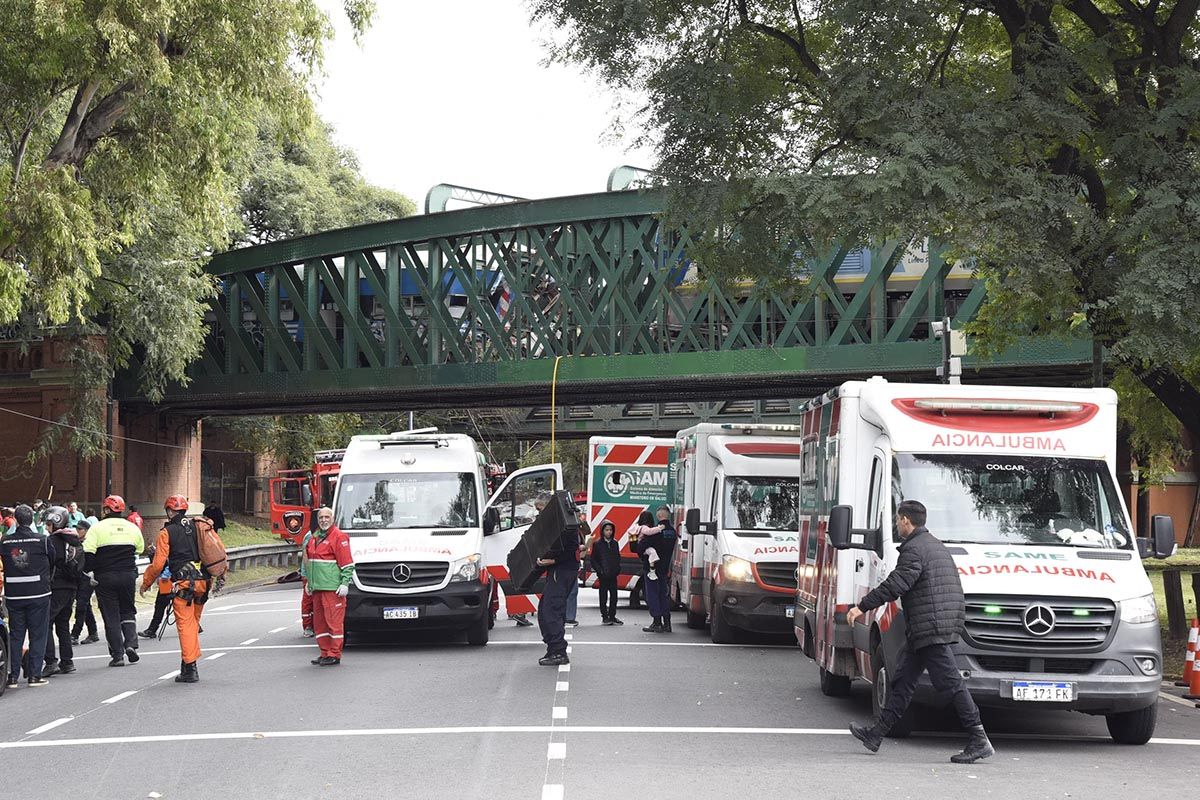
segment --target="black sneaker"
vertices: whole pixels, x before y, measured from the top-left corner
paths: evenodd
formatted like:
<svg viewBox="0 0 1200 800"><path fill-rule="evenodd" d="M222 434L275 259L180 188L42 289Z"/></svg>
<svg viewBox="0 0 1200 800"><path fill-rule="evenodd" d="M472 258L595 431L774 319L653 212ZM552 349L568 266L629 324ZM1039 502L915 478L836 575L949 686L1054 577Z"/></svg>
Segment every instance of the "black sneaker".
<svg viewBox="0 0 1200 800"><path fill-rule="evenodd" d="M540 659L538 663L543 666L554 666L565 665L570 663L568 656L564 653L559 654L547 654Z"/></svg>
<svg viewBox="0 0 1200 800"><path fill-rule="evenodd" d="M10 676L7 680L6 684L7 688L15 688L19 685L19 681L17 677Z"/></svg>
<svg viewBox="0 0 1200 800"><path fill-rule="evenodd" d="M61 662L59 665L59 674L64 675L73 673L76 671L76 667L70 662Z"/></svg>
<svg viewBox="0 0 1200 800"><path fill-rule="evenodd" d="M565 623L566 626L575 627L579 627L579 621L571 619L573 620L566 620Z"/></svg>
<svg viewBox="0 0 1200 800"><path fill-rule="evenodd" d="M329 656L324 656L319 659L319 666L331 666L340 664L340 658Z"/></svg>
<svg viewBox="0 0 1200 800"><path fill-rule="evenodd" d="M606 619L602 621L602 625L605 626L612 626L616 623L614 621L609 619Z"/></svg>
<svg viewBox="0 0 1200 800"><path fill-rule="evenodd" d="M128 660L131 664L137 663L140 659L137 650L134 648L125 648L125 654Z"/></svg>
<svg viewBox="0 0 1200 800"><path fill-rule="evenodd" d="M45 663L43 667L43 677L47 678L61 672L57 661L50 663Z"/></svg>
<svg viewBox="0 0 1200 800"><path fill-rule="evenodd" d="M523 615L514 617L517 627L530 627L534 624Z"/></svg>
<svg viewBox="0 0 1200 800"><path fill-rule="evenodd" d="M157 633L151 630L147 630L138 632L138 636L142 638L149 639L153 639L157 638Z"/></svg>
<svg viewBox="0 0 1200 800"><path fill-rule="evenodd" d="M26 684L30 687L37 687L49 685L49 681L44 677L38 676L40 677L30 678Z"/></svg>
<svg viewBox="0 0 1200 800"><path fill-rule="evenodd" d="M125 666L125 662L124 657L118 656L111 659L108 665L110 667L121 667Z"/></svg>
<svg viewBox="0 0 1200 800"><path fill-rule="evenodd" d="M881 746L883 735L873 726L864 725L852 722L849 727L850 732L857 739L871 752L877 752Z"/></svg>
<svg viewBox="0 0 1200 800"><path fill-rule="evenodd" d="M79 635L73 635L70 641L73 646L79 646L80 642Z"/></svg>
<svg viewBox="0 0 1200 800"><path fill-rule="evenodd" d="M98 635L93 633L86 638L80 641L80 645L84 645L99 642L99 638Z"/></svg>
<svg viewBox="0 0 1200 800"><path fill-rule="evenodd" d="M610 620L613 625L621 626L624 625L623 621L618 618L614 616Z"/></svg>
<svg viewBox="0 0 1200 800"><path fill-rule="evenodd" d="M320 665L322 660L325 656L320 656L318 657L313 659L309 662L313 665Z"/></svg>

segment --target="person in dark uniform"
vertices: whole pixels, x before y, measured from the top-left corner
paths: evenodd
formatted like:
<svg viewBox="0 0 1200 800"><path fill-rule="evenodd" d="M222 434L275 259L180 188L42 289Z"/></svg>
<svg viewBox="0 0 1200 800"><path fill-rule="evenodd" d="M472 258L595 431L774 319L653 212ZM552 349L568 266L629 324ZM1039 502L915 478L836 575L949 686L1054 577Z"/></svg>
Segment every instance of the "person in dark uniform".
<svg viewBox="0 0 1200 800"><path fill-rule="evenodd" d="M76 599L74 621L71 642L73 646L94 643L99 641L97 623L91 600L94 592L92 575L85 572L79 577ZM77 534L81 541L85 540L91 525L98 521L95 517L89 517L78 522L76 526ZM86 638L80 638L86 626L88 634Z"/></svg>
<svg viewBox="0 0 1200 800"><path fill-rule="evenodd" d="M910 702L921 674L927 671L934 689L951 696L961 723L970 735L964 751L950 757L953 763L971 763L995 754L982 723L979 711L964 683L952 647L957 642L965 620L965 600L957 567L946 546L925 527L927 513L924 505L913 500L904 500L897 509L895 527L902 538L897 565L884 581L847 612L847 623L853 626L865 613L898 599L902 600L906 625L906 639L900 662L888 690L886 706L870 726L851 722L850 731L869 751L877 752L885 735L904 713Z"/></svg>
<svg viewBox="0 0 1200 800"><path fill-rule="evenodd" d="M546 569L545 586L538 609L538 623L548 652L539 660L539 665L548 666L564 665L569 663L565 635L567 600L573 582L577 585L580 562L578 558L579 544L578 530L573 527L564 527L556 547L537 560L537 565Z"/></svg>

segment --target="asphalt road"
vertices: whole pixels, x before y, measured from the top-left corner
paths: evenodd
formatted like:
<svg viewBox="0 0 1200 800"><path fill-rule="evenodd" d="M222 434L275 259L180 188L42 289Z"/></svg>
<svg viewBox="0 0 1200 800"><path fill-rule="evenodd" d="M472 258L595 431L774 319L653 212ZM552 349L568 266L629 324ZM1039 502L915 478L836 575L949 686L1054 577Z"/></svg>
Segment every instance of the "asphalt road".
<svg viewBox="0 0 1200 800"><path fill-rule="evenodd" d="M0 797L139 798L365 798L689 798L815 797L824 798L1123 798L1152 792L1163 798L1193 796L1200 773L1200 709L1163 699L1156 740L1142 748L1112 745L1102 719L1037 709L984 716L999 752L992 760L965 767L947 763L963 739L942 712L925 713L921 733L869 755L846 732L847 721L870 714L865 686L848 699L828 699L819 692L816 668L793 647L766 642L720 647L678 624L672 636L643 634L646 612L624 610L625 627L600 627L594 592L584 591L568 670L537 666L542 647L537 630L500 622L487 648L471 648L455 639L351 644L340 667L314 668L315 645L299 635L297 589L294 585L215 598L205 612L200 684L178 685L171 681L179 664L177 641L144 642L140 664L108 669L102 643L79 648L76 674L52 678L49 687L10 689L0 701Z"/></svg>

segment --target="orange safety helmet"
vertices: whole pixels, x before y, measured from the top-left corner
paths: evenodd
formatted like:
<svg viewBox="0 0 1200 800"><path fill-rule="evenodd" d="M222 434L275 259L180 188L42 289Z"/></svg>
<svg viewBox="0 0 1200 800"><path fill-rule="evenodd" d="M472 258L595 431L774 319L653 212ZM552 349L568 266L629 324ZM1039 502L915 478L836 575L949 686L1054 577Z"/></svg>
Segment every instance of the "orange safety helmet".
<svg viewBox="0 0 1200 800"><path fill-rule="evenodd" d="M102 505L103 509L111 511L119 514L125 512L126 504L122 497L117 495L110 495L104 499Z"/></svg>
<svg viewBox="0 0 1200 800"><path fill-rule="evenodd" d="M187 498L182 495L176 494L168 497L164 504L164 509L169 512L174 512L187 511L189 506Z"/></svg>

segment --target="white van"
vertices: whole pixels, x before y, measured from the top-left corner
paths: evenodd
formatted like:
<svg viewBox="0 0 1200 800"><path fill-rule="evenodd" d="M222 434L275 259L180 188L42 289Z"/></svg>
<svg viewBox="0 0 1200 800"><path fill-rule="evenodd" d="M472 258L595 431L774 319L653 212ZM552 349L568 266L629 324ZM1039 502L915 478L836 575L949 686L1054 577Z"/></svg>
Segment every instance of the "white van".
<svg viewBox="0 0 1200 800"><path fill-rule="evenodd" d="M353 436L343 458L333 506L336 525L349 536L356 569L347 602L346 625L347 632L451 629L465 631L469 644L486 645L492 619L489 609L493 586L484 562L484 535L497 529L496 511L486 510L483 460L473 440L467 436L424 430L377 436Z"/></svg>
<svg viewBox="0 0 1200 800"><path fill-rule="evenodd" d="M883 580L897 562L900 541L893 528L894 510L903 499L918 500L928 508L927 528L949 546L958 566L967 604L966 625L955 653L969 689L979 705L1063 708L1106 717L1110 734L1118 742L1140 744L1152 737L1162 672L1159 624L1153 594L1140 558L1169 556L1175 547L1170 517L1155 517L1152 540L1136 540L1115 476L1117 400L1112 390L897 384L877 378L844 384L805 406L795 634L805 653L818 662L822 690L829 695L846 695L854 677L872 682L875 713L887 702L888 678L905 643L904 609L895 602L864 616L853 628L845 623L846 611ZM904 736L914 721L910 711L893 733ZM931 699L927 678L921 694Z"/></svg>
<svg viewBox="0 0 1200 800"><path fill-rule="evenodd" d="M801 427L786 425L744 425L705 423L680 431L676 440L676 509L687 518L673 559L671 597L686 609L689 628L709 628L714 643L732 642L736 630L788 633L793 623L800 477Z"/></svg>

